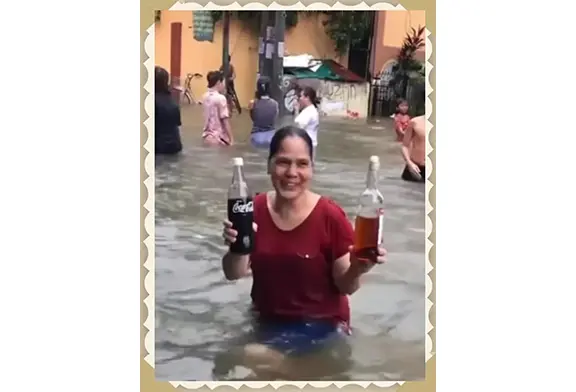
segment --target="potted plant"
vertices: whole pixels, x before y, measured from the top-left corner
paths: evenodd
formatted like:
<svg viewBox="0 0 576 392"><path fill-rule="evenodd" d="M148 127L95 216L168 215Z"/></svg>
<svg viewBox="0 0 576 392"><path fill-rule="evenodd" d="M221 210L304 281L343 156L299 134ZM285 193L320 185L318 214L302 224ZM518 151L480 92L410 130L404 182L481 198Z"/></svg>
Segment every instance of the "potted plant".
<svg viewBox="0 0 576 392"><path fill-rule="evenodd" d="M416 51L425 46L425 40L424 35L425 27L418 27L418 29L411 28L411 32L405 37L403 44L396 58L396 63L392 69L393 76L391 83L399 97L406 98L407 91L410 81L423 82L425 77L425 68L423 63L415 58Z"/></svg>

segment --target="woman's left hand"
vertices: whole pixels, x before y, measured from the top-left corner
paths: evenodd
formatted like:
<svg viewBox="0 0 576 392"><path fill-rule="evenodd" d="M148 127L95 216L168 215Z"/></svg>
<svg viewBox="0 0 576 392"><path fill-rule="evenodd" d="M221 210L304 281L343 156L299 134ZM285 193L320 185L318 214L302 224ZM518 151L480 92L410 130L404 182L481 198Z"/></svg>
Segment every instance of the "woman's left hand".
<svg viewBox="0 0 576 392"><path fill-rule="evenodd" d="M359 274L364 274L371 270L376 264L382 264L386 262L387 250L382 247L378 247L377 251L377 255L374 261L368 261L360 260L356 258L353 246L349 246L350 254L350 258L351 266L357 270Z"/></svg>

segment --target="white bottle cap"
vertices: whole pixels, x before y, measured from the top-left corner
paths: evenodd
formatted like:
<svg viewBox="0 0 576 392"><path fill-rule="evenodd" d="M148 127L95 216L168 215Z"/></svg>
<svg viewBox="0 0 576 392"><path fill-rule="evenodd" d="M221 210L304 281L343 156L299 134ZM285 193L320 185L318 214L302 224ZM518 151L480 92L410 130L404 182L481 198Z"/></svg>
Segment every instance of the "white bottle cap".
<svg viewBox="0 0 576 392"><path fill-rule="evenodd" d="M369 166L370 170L379 170L380 166L379 156L372 156L370 157Z"/></svg>
<svg viewBox="0 0 576 392"><path fill-rule="evenodd" d="M232 161L234 166L243 166L243 158L241 157L234 157Z"/></svg>

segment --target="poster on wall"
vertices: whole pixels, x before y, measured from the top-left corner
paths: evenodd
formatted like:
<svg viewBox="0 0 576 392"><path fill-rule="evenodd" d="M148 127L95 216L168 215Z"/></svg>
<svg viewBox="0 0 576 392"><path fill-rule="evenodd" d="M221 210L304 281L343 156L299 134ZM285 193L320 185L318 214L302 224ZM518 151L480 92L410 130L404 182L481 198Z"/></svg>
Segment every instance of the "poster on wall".
<svg viewBox="0 0 576 392"><path fill-rule="evenodd" d="M213 42L214 32L214 23L211 11L195 11L192 13L193 17L193 35L194 39L201 42L205 41L209 42Z"/></svg>

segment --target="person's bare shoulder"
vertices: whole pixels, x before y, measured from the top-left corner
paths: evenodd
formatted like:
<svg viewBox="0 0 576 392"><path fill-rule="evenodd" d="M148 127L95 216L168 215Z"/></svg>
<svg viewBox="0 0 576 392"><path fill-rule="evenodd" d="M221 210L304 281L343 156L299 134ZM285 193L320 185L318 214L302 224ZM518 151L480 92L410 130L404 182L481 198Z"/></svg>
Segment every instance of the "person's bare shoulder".
<svg viewBox="0 0 576 392"><path fill-rule="evenodd" d="M410 120L411 127L413 130L413 132L417 137L424 136L426 132L425 129L425 117L423 116L419 116L414 118Z"/></svg>
<svg viewBox="0 0 576 392"><path fill-rule="evenodd" d="M424 123L422 121L424 118L424 116L417 116L419 117L414 117L410 119L410 126L411 124L413 126Z"/></svg>
<svg viewBox="0 0 576 392"><path fill-rule="evenodd" d="M425 117L423 116L419 116L412 118L410 121L411 125L416 126L420 126L424 125L425 121Z"/></svg>
<svg viewBox="0 0 576 392"><path fill-rule="evenodd" d="M425 117L423 116L420 116L410 119L409 124L412 129L416 132L420 132L424 130L425 128Z"/></svg>

